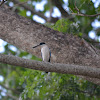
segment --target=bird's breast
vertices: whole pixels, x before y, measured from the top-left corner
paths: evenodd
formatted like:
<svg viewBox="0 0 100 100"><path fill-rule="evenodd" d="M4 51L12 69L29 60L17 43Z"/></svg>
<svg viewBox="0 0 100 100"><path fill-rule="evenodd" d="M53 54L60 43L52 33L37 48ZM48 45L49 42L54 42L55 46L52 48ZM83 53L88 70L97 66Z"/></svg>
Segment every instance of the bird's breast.
<svg viewBox="0 0 100 100"><path fill-rule="evenodd" d="M50 58L50 48L49 50L48 46L44 46L41 48L41 52L43 61L47 61L48 62Z"/></svg>

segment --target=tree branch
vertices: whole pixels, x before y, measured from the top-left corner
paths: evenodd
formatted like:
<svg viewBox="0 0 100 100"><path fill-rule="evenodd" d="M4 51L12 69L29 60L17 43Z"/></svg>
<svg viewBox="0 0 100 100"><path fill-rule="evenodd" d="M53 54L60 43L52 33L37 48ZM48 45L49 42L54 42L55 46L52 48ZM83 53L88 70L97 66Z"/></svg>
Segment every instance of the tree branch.
<svg viewBox="0 0 100 100"><path fill-rule="evenodd" d="M14 100L20 100L18 98L14 96L9 93L5 92L1 89L0 88L0 92L4 92L6 95L6 97L9 97L13 99Z"/></svg>
<svg viewBox="0 0 100 100"><path fill-rule="evenodd" d="M9 97L13 99L14 100L20 100L18 98L14 96L9 93L6 93L7 97Z"/></svg>
<svg viewBox="0 0 100 100"><path fill-rule="evenodd" d="M0 3L0 7L3 3L4 5L4 2L7 0L2 0Z"/></svg>
<svg viewBox="0 0 100 100"><path fill-rule="evenodd" d="M22 3L18 0L12 0L12 2L13 2L19 6L25 8L27 10L32 11L30 12L34 15L35 14L46 20L48 19L44 16L45 15L39 12L36 12L31 6L27 6L29 5L25 3L27 2L23 3L25 2Z"/></svg>
<svg viewBox="0 0 100 100"><path fill-rule="evenodd" d="M4 85L1 83L0 82L0 86L1 86L6 89L9 90L10 90L15 93L18 94L20 94L20 92L12 88L9 88Z"/></svg>
<svg viewBox="0 0 100 100"><path fill-rule="evenodd" d="M69 16L68 12L65 11L62 6L60 0L51 0L56 7L60 10L63 17L69 17Z"/></svg>
<svg viewBox="0 0 100 100"><path fill-rule="evenodd" d="M70 13L73 15L82 16L91 17L95 17L100 15L100 13L98 14L90 15L81 13L77 6L76 5L76 0L75 2L74 6L75 4L75 10L78 12L76 13L75 14L71 8L69 9L74 13ZM65 10L67 11L66 8Z"/></svg>
<svg viewBox="0 0 100 100"><path fill-rule="evenodd" d="M79 65L83 65L95 67L100 67L100 61L99 54L100 51L95 48L96 50L94 51L89 44L81 39L70 34L62 34L61 32L55 31L49 28L45 27L45 26L34 22L30 20L23 17L17 15L9 10L6 9L2 7L0 10L0 38L1 38L9 43L10 43L21 49L22 49L32 54L34 54L38 56L39 58L41 55L39 49L33 49L32 47L37 44L41 42L46 42L46 44L50 47L52 55L52 62L66 63L66 62L70 64L74 63Z"/></svg>
<svg viewBox="0 0 100 100"><path fill-rule="evenodd" d="M24 58L17 57L10 55L8 55L0 54L0 62L2 63L9 64L17 66L20 66L26 68L32 69L39 70L47 72L54 72L66 74L70 74L79 75L88 76L93 78L97 78L100 79L100 68L94 68L86 66L82 66L70 64L65 64L53 63L43 62L26 59L22 59Z"/></svg>
<svg viewBox="0 0 100 100"><path fill-rule="evenodd" d="M82 16L91 17L95 17L100 15L100 14L89 15L81 13L70 13L73 15Z"/></svg>
<svg viewBox="0 0 100 100"><path fill-rule="evenodd" d="M27 10L32 11L30 12L34 15L35 14L46 20L48 22L54 23L58 21L59 18L58 17L54 18L54 17L49 18L45 17L43 13L39 12L37 12L31 7L33 6L28 6L28 4L24 4L28 2L19 2L19 0L12 0L12 3L13 1L16 5L13 6L18 6L22 7ZM9 9L10 9L14 7L9 7Z"/></svg>

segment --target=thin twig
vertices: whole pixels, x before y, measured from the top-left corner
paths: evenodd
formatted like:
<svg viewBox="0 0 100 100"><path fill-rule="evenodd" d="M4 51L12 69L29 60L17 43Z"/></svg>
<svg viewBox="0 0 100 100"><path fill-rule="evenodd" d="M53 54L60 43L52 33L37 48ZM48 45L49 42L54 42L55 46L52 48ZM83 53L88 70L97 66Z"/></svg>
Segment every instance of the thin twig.
<svg viewBox="0 0 100 100"><path fill-rule="evenodd" d="M13 5L15 6L19 6L28 2L30 0L26 0L28 1L18 3L18 4ZM14 7L12 7L7 8L10 9Z"/></svg>
<svg viewBox="0 0 100 100"><path fill-rule="evenodd" d="M69 6L70 11L73 13L75 13L73 11ZM67 9L66 7L65 11Z"/></svg>
<svg viewBox="0 0 100 100"><path fill-rule="evenodd" d="M79 14L80 12L77 6L76 5L76 0L74 6L75 4L75 9Z"/></svg>
<svg viewBox="0 0 100 100"><path fill-rule="evenodd" d="M15 96L14 96L10 93L8 93L4 91L1 89L0 88L0 92L2 92L6 94L6 97L9 97L14 100L20 100Z"/></svg>
<svg viewBox="0 0 100 100"><path fill-rule="evenodd" d="M7 0L2 0L0 3L0 7L5 1Z"/></svg>
<svg viewBox="0 0 100 100"><path fill-rule="evenodd" d="M78 13L70 13L78 16L82 16L91 17L95 17L99 15L100 15L100 12L99 14L89 15L81 13L76 14Z"/></svg>
<svg viewBox="0 0 100 100"><path fill-rule="evenodd" d="M74 15L87 17L95 17L100 15L100 12L99 14L89 15L81 13L77 6L76 5L76 0L74 6L75 4L75 8L74 8L77 12L78 13L74 13L74 12L70 7L70 9L72 13L70 14ZM65 10L66 10L66 9L65 8Z"/></svg>
<svg viewBox="0 0 100 100"><path fill-rule="evenodd" d="M10 90L15 93L18 94L20 94L20 92L15 89L11 88L5 86L4 84L0 83L0 87L1 86L4 88L8 90Z"/></svg>

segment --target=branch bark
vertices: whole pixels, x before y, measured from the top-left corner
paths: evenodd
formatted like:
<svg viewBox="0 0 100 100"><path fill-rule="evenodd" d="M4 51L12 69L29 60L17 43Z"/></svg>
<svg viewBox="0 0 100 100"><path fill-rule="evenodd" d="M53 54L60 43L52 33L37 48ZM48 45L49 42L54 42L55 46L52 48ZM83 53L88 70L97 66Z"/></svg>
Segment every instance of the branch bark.
<svg viewBox="0 0 100 100"><path fill-rule="evenodd" d="M60 10L63 17L69 17L70 16L67 11L63 10L65 9L63 8L61 3L60 0L51 0L54 5Z"/></svg>
<svg viewBox="0 0 100 100"><path fill-rule="evenodd" d="M74 36L70 34L62 34L61 32L55 31L49 28L45 27L45 26L32 21L23 17L19 16L7 9L7 7L2 6L0 9L0 38L14 45L19 48L24 50L39 57L40 57L40 48L38 49L33 49L32 47L35 45L41 43L39 42L44 42L50 47L52 55L52 59L51 62L64 63L77 65L82 66L88 66L98 68L100 67L100 50L97 49L89 44L83 39L81 39L76 36Z"/></svg>
<svg viewBox="0 0 100 100"><path fill-rule="evenodd" d="M66 64L52 63L44 62L36 61L27 59L19 58L21 57L16 57L12 55L8 55L0 54L0 62L12 65L19 66L26 68L35 69L35 70L39 70L47 72L55 72L59 73L68 74L81 75L90 77L95 78L96 78L100 79L100 68L95 68L86 66L82 66L70 64Z"/></svg>
<svg viewBox="0 0 100 100"><path fill-rule="evenodd" d="M50 47L52 55L54 55L51 57L55 59L52 59L52 61L56 60L55 62L63 63L67 63L71 64L74 63L76 64L96 67L100 67L100 62L99 53L100 51L95 48L95 50L92 48L91 47L88 43L81 39L70 34L62 34L61 32L55 31L49 28L45 27L45 26L34 22L30 20L23 17L17 15L9 10L5 9L6 8L1 8L0 11L0 38L14 45L19 48L24 50L30 53L38 56L39 58L41 55L39 49L41 48L37 49L36 49L31 48L35 45L40 43L41 42L46 42L46 44Z"/></svg>

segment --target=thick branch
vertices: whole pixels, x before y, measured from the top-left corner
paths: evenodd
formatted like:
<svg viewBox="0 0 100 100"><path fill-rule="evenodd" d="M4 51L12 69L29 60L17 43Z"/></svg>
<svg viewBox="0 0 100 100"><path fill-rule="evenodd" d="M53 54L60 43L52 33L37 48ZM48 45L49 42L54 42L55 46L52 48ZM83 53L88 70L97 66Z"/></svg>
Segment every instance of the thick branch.
<svg viewBox="0 0 100 100"><path fill-rule="evenodd" d="M63 17L69 17L69 16L68 12L65 11L61 4L60 0L52 0L52 1L56 7L60 10Z"/></svg>
<svg viewBox="0 0 100 100"><path fill-rule="evenodd" d="M49 18L45 17L43 13L39 12L37 12L31 7L33 6L28 6L27 2L21 2L18 0L12 0L12 3L13 1L16 5L14 6L18 6L22 7L27 10L32 11L30 12L34 15L35 14L46 20L48 22L54 23L58 21L56 20L60 19L58 17L54 18L54 17ZM12 8L11 6L10 8Z"/></svg>
<svg viewBox="0 0 100 100"><path fill-rule="evenodd" d="M100 51L89 44L85 41L84 40L72 35L68 34L64 34L60 32L52 30L53 29L48 28L43 25L36 23L27 19L23 17L19 16L7 9L6 9L2 6L0 9L0 38L1 38L9 43L13 44L14 45L19 48L24 50L39 57L40 57L40 50L38 49L33 49L32 47L35 45L40 43L41 42L46 42L46 44L50 47L52 55L52 59L51 62L55 62L71 64L86 66L95 67L100 67Z"/></svg>
<svg viewBox="0 0 100 100"><path fill-rule="evenodd" d="M79 77L91 82L95 84L100 85L100 79L96 78L86 77L78 75Z"/></svg>
<svg viewBox="0 0 100 100"><path fill-rule="evenodd" d="M95 67L100 67L100 61L99 54L100 51L95 48L94 50L87 42L86 42L77 37L73 36L69 34L63 34L57 31L55 31L40 24L38 24L34 22L30 21L30 20L23 17L21 17L4 8L5 9L1 8L0 11L0 38L1 38L10 43L21 49L22 49L32 54L36 54L39 58L41 56L40 51L39 49L33 49L32 47L37 44L41 42L46 42L46 44L50 47L52 55L52 62L67 63L72 64L74 63L78 65L83 65Z"/></svg>
<svg viewBox="0 0 100 100"><path fill-rule="evenodd" d="M54 72L68 74L80 75L87 76L94 78L96 78L100 79L100 68L95 68L84 66L74 65L70 64L66 64L52 63L45 62L35 61L27 59L22 59L24 58L17 57L10 55L8 55L0 54L0 62L3 63L9 64L17 66L22 66L20 67L28 68L32 69L39 70L47 72Z"/></svg>
<svg viewBox="0 0 100 100"><path fill-rule="evenodd" d="M30 6L27 5L29 4L24 3L20 3L19 0L13 0L11 1L26 9L27 10L32 11L30 12L34 15L35 14L46 20L48 19L42 14L43 13L37 12Z"/></svg>

